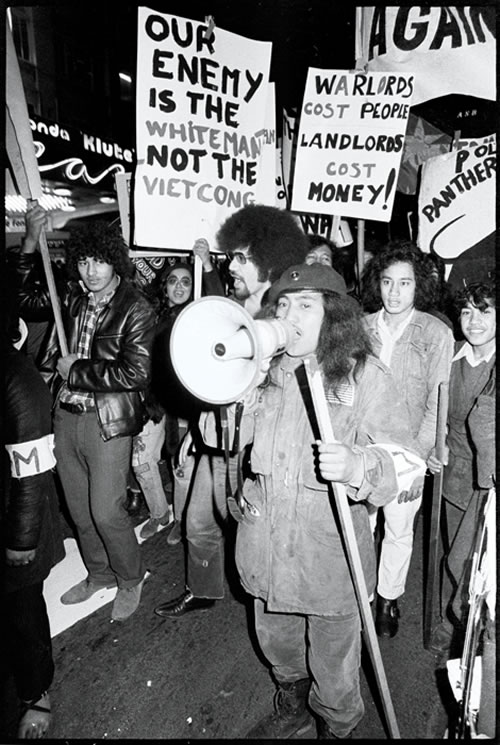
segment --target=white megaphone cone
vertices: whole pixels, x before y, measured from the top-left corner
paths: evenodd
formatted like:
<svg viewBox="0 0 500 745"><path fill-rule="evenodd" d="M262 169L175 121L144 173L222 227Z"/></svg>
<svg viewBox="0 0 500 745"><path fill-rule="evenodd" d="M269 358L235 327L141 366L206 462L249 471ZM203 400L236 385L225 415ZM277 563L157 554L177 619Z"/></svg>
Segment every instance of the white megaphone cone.
<svg viewBox="0 0 500 745"><path fill-rule="evenodd" d="M179 315L173 327L170 344L172 364L180 382L196 397L209 403L222 405L236 401L255 385L260 375L262 361L286 350L297 335L289 322L272 319L255 321L245 309L237 303L226 298L214 296L202 298L189 304Z"/></svg>

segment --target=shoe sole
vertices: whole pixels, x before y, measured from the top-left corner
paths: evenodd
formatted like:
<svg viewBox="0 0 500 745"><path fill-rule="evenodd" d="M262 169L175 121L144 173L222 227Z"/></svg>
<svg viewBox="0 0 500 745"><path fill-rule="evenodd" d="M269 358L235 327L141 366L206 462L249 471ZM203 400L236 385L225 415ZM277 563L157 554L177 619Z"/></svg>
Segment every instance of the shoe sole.
<svg viewBox="0 0 500 745"><path fill-rule="evenodd" d="M94 592L86 597L80 600L76 600L66 601L60 598L60 604L67 606L79 604L87 601L94 597L95 595L104 590L112 589L116 588L116 585L109 586L104 586L98 589Z"/></svg>
<svg viewBox="0 0 500 745"><path fill-rule="evenodd" d="M158 613L155 609L154 613L159 617L165 619L171 619L175 620L183 617L188 614L197 612L201 613L209 610L214 607L212 606L205 608L198 608L170 615L166 615Z"/></svg>

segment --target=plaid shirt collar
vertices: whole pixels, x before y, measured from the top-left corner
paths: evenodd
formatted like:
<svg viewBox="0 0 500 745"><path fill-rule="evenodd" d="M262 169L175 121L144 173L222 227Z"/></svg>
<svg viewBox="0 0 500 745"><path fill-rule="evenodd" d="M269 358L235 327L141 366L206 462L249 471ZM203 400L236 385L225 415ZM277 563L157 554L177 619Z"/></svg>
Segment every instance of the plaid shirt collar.
<svg viewBox="0 0 500 745"><path fill-rule="evenodd" d="M119 276L117 276L118 281L113 289L97 301L94 293L90 291L85 287L84 282L79 282L88 298L88 302L83 314L80 335L78 341L76 353L80 359L86 359L90 357L91 346L100 312L107 306L115 294L117 290L121 280ZM68 403L81 403L87 410L95 407L93 394L87 392L83 393L76 391L69 391L66 382L64 388L61 393L61 401Z"/></svg>

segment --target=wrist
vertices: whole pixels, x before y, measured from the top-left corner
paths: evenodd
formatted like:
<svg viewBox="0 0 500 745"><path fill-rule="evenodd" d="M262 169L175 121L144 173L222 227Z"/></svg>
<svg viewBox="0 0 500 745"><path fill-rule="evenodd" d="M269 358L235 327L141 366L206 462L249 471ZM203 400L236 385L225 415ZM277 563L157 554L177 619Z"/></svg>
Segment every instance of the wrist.
<svg viewBox="0 0 500 745"><path fill-rule="evenodd" d="M363 481L365 472L363 455L359 452L354 451L355 461L351 476L349 480L349 485L356 488L360 487Z"/></svg>
<svg viewBox="0 0 500 745"><path fill-rule="evenodd" d="M21 247L21 252L27 254L33 254L35 251L38 244L38 240L27 237L25 237L22 242Z"/></svg>

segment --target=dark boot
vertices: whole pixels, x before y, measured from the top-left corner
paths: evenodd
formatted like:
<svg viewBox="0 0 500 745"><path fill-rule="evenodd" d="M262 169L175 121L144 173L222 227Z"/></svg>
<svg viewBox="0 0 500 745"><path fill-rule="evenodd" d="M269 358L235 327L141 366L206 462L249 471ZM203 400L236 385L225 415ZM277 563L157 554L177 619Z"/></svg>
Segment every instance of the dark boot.
<svg viewBox="0 0 500 745"><path fill-rule="evenodd" d="M277 691L274 700L274 711L262 719L245 735L245 739L287 739L297 735L303 735L313 722L313 718L306 705L310 684L309 677L292 682L279 682Z"/></svg>
<svg viewBox="0 0 500 745"><path fill-rule="evenodd" d="M142 507L144 503L142 493L139 491L135 491L129 488L127 490L127 498L125 508L128 513L131 517L135 517L139 515L141 511Z"/></svg>
<svg viewBox="0 0 500 745"><path fill-rule="evenodd" d="M376 615L375 626L377 635L381 637L387 637L392 638L397 634L398 628L399 610L397 606L397 600L388 600L379 595L377 596Z"/></svg>
<svg viewBox="0 0 500 745"><path fill-rule="evenodd" d="M318 716L317 723L317 739L352 739L352 731L345 735L341 736L334 734L330 727L324 719Z"/></svg>

